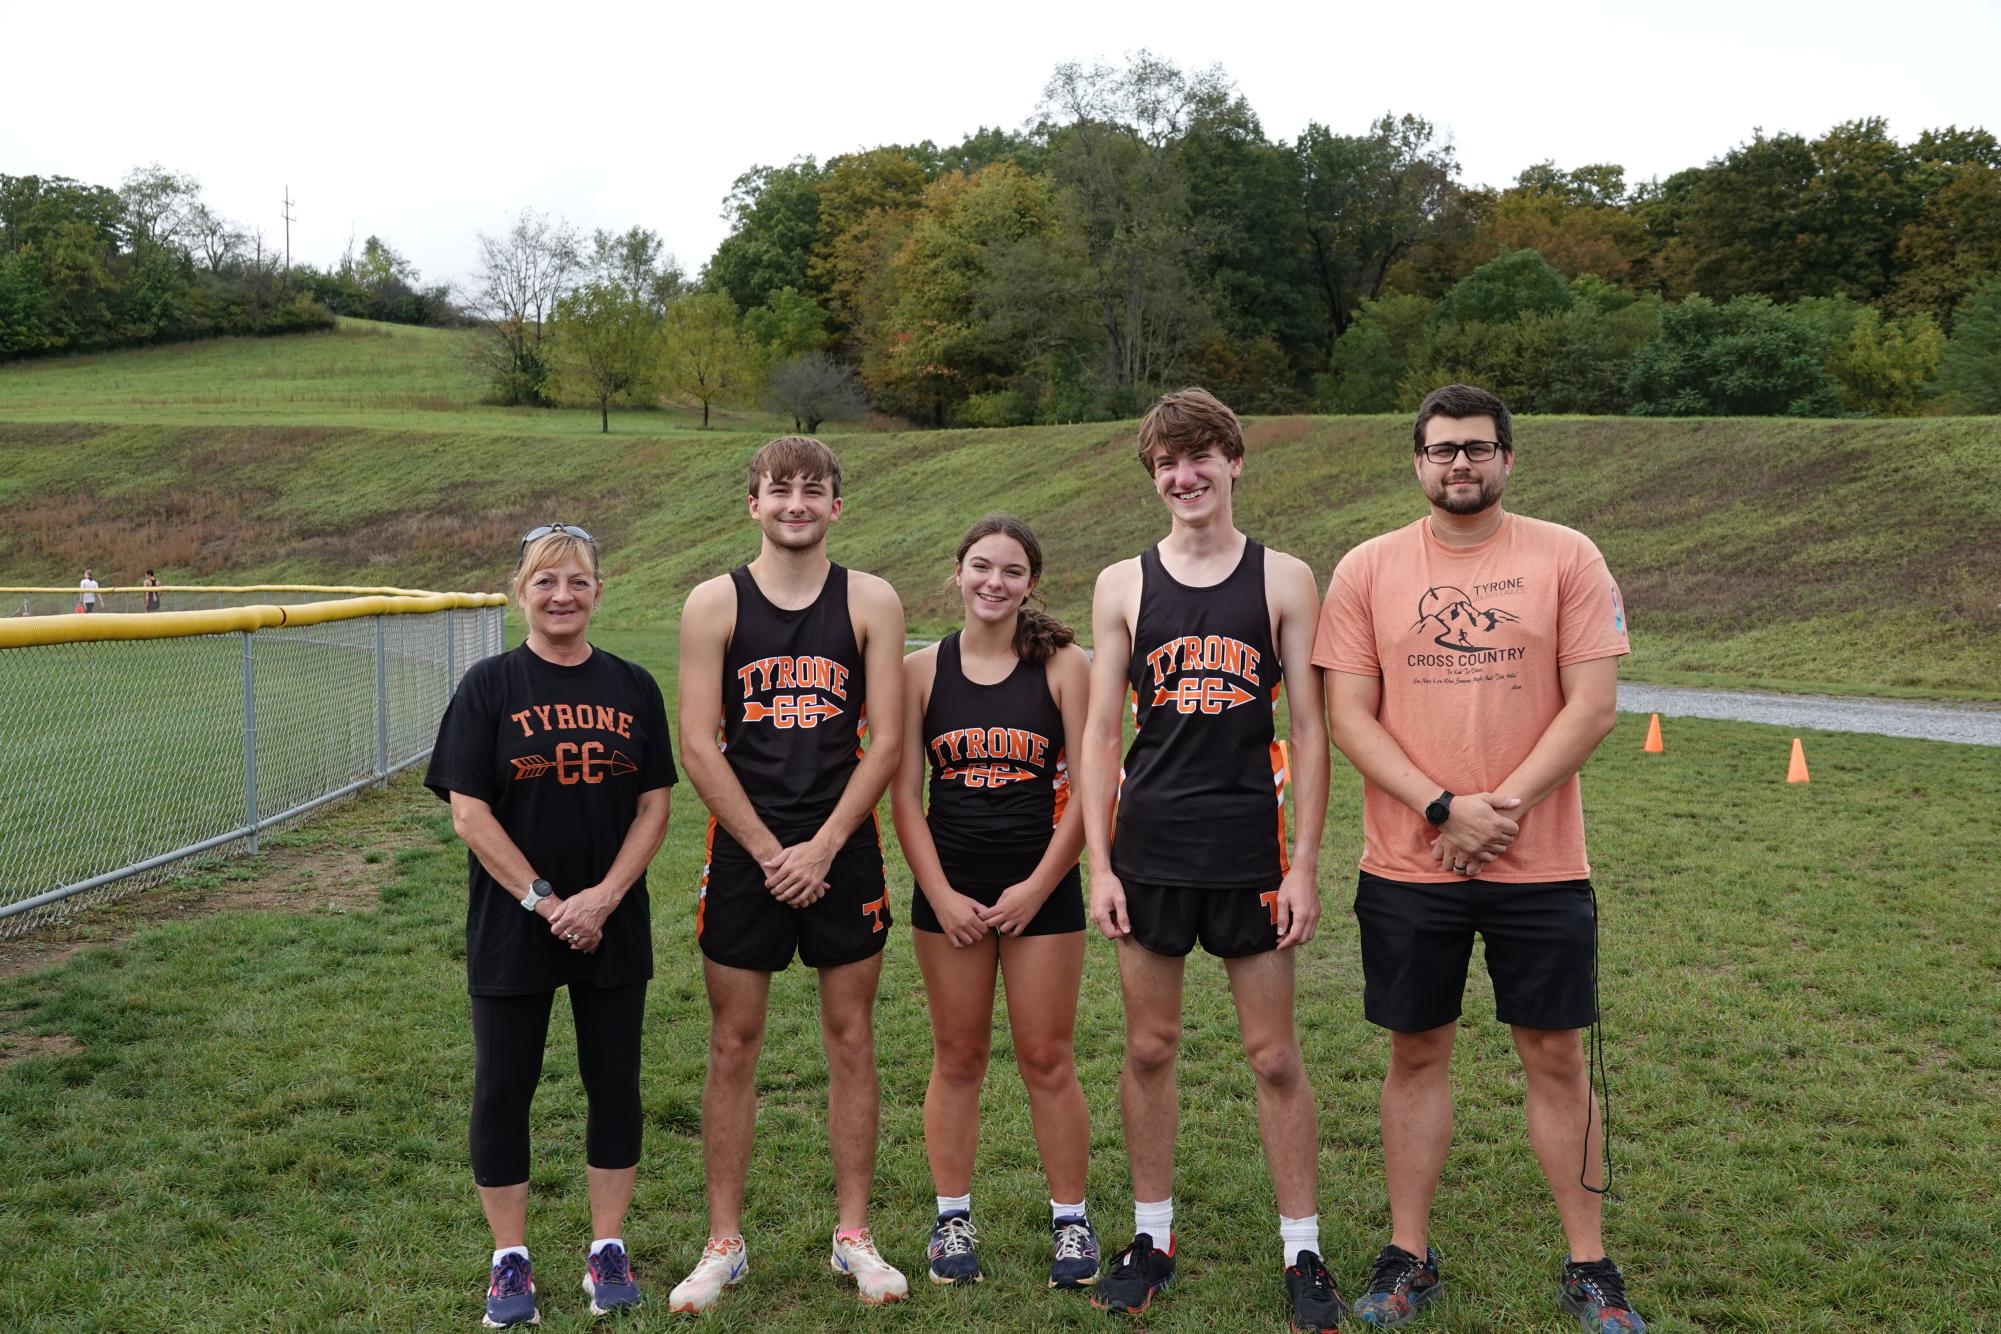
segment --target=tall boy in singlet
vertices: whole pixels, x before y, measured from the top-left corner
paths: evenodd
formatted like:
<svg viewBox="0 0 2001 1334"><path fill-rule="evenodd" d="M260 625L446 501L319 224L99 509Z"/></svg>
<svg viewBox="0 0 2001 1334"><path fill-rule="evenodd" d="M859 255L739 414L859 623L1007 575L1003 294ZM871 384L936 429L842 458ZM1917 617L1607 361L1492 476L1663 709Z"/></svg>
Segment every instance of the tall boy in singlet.
<svg viewBox="0 0 2001 1334"><path fill-rule="evenodd" d="M908 1284L877 1252L865 1224L878 1132L879 1093L873 1043L873 1009L890 912L874 808L898 762L902 727L903 608L888 583L829 561L826 531L842 512L840 463L823 443L807 437L783 437L764 446L748 465L748 510L763 534L757 559L692 591L681 624L679 699L684 767L712 814L697 925L712 1016L703 1134L711 1236L693 1272L670 1295L671 1310L701 1312L748 1272L740 1219L756 1113L755 1079L772 975L798 957L818 972L822 1035L829 1065L829 1133L839 1212L829 1265L855 1279L866 1303L901 1300Z"/></svg>
<svg viewBox="0 0 2001 1334"><path fill-rule="evenodd" d="M1184 959L1196 942L1224 960L1258 1097L1260 1135L1276 1190L1285 1277L1295 1330L1334 1329L1341 1304L1318 1253L1316 1114L1294 1024L1294 947L1312 938L1318 922L1317 859L1327 797L1328 766L1319 672L1310 664L1318 598L1314 578L1305 563L1252 541L1233 526L1232 489L1245 464L1242 431L1232 411L1201 388L1164 395L1141 422L1139 455L1171 517L1170 533L1141 556L1106 568L1095 587L1090 711L1080 774L1089 857L1091 918L1117 943L1127 1029L1121 1100L1135 1199L1135 1239L1098 1287L1094 1303L1127 1314L1142 1311L1174 1275L1173 1184ZM1288 862L1283 829L1285 749L1275 743L1273 714L1281 683L1289 695L1296 825ZM1119 749L1128 691L1139 730L1120 774Z"/></svg>

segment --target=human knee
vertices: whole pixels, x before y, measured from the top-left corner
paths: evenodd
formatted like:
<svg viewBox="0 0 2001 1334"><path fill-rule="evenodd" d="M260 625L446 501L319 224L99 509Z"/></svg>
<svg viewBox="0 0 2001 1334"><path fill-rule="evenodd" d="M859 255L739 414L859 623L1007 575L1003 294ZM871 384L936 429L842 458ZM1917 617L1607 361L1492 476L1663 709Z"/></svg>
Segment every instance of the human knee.
<svg viewBox="0 0 2001 1334"><path fill-rule="evenodd" d="M1023 1082L1031 1091L1039 1093L1057 1093L1068 1087L1076 1079L1073 1047L1068 1042L1060 1041L1016 1043L1016 1062Z"/></svg>
<svg viewBox="0 0 2001 1334"><path fill-rule="evenodd" d="M718 1017L712 1024L710 1038L710 1061L712 1069L722 1073L741 1074L754 1070L763 1035L763 1024L729 1020Z"/></svg>
<svg viewBox="0 0 2001 1334"><path fill-rule="evenodd" d="M1247 1041L1245 1045L1246 1058L1257 1081L1268 1087L1290 1088L1304 1081L1303 1062L1296 1039L1288 1037L1278 1039Z"/></svg>
<svg viewBox="0 0 2001 1334"><path fill-rule="evenodd" d="M1160 1075L1171 1070L1178 1056L1179 1034L1177 1030L1157 1028L1129 1031L1126 1050L1126 1065L1130 1071L1143 1077Z"/></svg>
<svg viewBox="0 0 2001 1334"><path fill-rule="evenodd" d="M823 1041L830 1066L844 1071L866 1067L872 1070L874 1065L874 1039L872 1021L865 1015L828 1017L823 1024Z"/></svg>
<svg viewBox="0 0 2001 1334"><path fill-rule="evenodd" d="M982 1082L990 1060L990 1039L979 1037L938 1039L934 1041L934 1077L948 1083L963 1085L976 1085Z"/></svg>
<svg viewBox="0 0 2001 1334"><path fill-rule="evenodd" d="M1447 1026L1419 1033L1392 1033L1390 1073L1393 1078L1415 1079L1443 1077L1448 1070L1453 1044L1453 1027Z"/></svg>
<svg viewBox="0 0 2001 1334"><path fill-rule="evenodd" d="M1516 1029L1514 1034L1517 1047L1527 1073L1536 1076L1565 1079L1581 1076L1584 1068L1584 1057L1580 1035L1576 1030Z"/></svg>

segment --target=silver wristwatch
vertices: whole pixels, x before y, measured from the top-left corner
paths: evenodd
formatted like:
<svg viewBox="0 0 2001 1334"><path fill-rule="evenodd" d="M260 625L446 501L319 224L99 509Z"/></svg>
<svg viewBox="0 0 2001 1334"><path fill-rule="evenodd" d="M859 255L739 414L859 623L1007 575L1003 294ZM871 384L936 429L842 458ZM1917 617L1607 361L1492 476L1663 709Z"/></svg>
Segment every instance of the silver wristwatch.
<svg viewBox="0 0 2001 1334"><path fill-rule="evenodd" d="M537 878L531 882L525 895L521 902L523 907L531 913L535 912L542 901L553 896L553 889L549 882L544 879Z"/></svg>

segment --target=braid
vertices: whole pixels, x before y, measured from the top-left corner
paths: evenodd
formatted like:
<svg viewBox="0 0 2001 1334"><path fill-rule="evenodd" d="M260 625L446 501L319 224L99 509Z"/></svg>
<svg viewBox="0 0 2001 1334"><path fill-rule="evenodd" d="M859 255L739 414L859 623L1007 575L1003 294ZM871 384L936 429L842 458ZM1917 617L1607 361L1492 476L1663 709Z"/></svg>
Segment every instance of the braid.
<svg viewBox="0 0 2001 1334"><path fill-rule="evenodd" d="M1033 665L1040 665L1048 662L1060 648L1075 643L1075 634L1069 626L1040 610L1032 609L1025 604L1018 610L1014 646L1017 657Z"/></svg>

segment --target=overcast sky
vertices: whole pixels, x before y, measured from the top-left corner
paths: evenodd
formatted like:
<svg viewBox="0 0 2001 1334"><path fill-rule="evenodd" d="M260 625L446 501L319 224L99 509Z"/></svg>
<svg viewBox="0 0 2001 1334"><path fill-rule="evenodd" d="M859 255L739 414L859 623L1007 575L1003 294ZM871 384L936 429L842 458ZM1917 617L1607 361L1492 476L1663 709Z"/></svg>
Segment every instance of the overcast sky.
<svg viewBox="0 0 2001 1334"><path fill-rule="evenodd" d="M2001 45L2001 2L1969 0L1851 3L1500 4L1158 3L1130 7L1023 0L991 7L912 2L863 5L564 3L265 5L66 5L0 0L8 76L0 86L0 173L70 176L113 187L135 165L154 162L197 177L211 206L282 246L281 196L291 188L294 258L326 265L349 238L379 234L435 282L465 278L477 231L500 232L524 205L566 218L583 229L649 226L693 273L726 233L720 204L735 177L752 166L928 138L945 146L983 124L1020 128L1059 60L1114 60L1142 46L1189 69L1219 62L1257 112L1270 139L1293 139L1310 120L1353 134L1385 110L1426 116L1455 143L1466 183L1505 185L1528 163L1620 162L1633 182L1707 162L1762 128L1816 135L1840 120L1882 114L1899 140L1947 123L2001 130L1993 64Z"/></svg>

